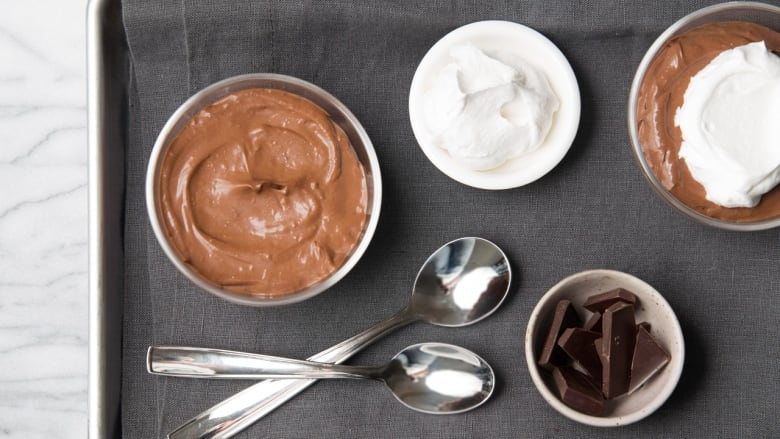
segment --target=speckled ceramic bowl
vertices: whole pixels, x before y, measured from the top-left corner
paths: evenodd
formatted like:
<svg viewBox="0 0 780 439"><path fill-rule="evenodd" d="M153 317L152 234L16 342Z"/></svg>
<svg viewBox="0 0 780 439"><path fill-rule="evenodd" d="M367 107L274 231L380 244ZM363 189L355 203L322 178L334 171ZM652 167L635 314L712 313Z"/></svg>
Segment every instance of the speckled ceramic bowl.
<svg viewBox="0 0 780 439"><path fill-rule="evenodd" d="M590 270L574 274L562 280L543 295L534 309L529 320L525 337L525 354L529 372L535 385L542 396L554 409L572 420L592 426L611 427L634 423L650 415L666 401L676 387L682 372L685 352L683 334L674 312L662 295L647 283L629 274L611 270ZM569 299L578 312L584 312L583 304L588 297L614 289L619 287L629 290L637 296L636 322L645 321L651 323L651 334L671 355L671 361L660 371L641 387L629 395L624 395L607 402L607 415L600 417L583 414L563 403L560 399L550 373L536 365L557 303L562 299ZM583 321L585 316L579 315Z"/></svg>

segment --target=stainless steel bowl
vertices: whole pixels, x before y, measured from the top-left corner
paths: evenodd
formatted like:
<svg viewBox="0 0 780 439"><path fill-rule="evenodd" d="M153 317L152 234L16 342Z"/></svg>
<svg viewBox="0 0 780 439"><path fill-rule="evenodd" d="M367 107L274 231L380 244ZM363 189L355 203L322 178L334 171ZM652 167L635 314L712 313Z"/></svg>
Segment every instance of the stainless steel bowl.
<svg viewBox="0 0 780 439"><path fill-rule="evenodd" d="M382 182L377 158L371 141L361 124L348 108L333 96L317 86L297 78L283 75L262 73L237 76L214 83L192 96L177 109L162 129L153 148L147 172L146 187L146 200L148 213L155 236L169 259L184 275L201 288L219 297L238 304L254 306L269 306L296 303L319 294L335 284L351 270L364 253L375 231L379 217L382 194ZM302 290L286 295L275 297L263 297L229 291L207 280L189 265L183 262L170 242L161 221L160 204L158 200L160 167L168 147L184 125L201 109L234 92L249 88L270 88L283 90L306 98L323 108L348 136L359 160L365 169L368 195L366 224L358 244L342 266L323 280Z"/></svg>
<svg viewBox="0 0 780 439"><path fill-rule="evenodd" d="M687 206L664 188L653 173L639 143L636 111L639 91L648 67L659 51L669 39L694 28L708 23L728 21L742 21L756 23L780 32L780 7L757 2L728 2L700 9L682 18L668 28L658 37L648 50L639 65L631 86L628 105L628 130L630 134L633 153L645 177L654 191L665 201L682 214L702 224L728 230L743 231L752 231L768 229L780 226L780 217L756 222L735 222L709 217Z"/></svg>

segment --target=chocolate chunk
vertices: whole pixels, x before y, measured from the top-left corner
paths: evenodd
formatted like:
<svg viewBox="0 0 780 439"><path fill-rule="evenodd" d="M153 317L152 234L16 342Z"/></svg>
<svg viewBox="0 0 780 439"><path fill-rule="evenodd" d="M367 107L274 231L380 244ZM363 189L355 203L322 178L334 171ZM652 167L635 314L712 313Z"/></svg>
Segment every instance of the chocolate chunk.
<svg viewBox="0 0 780 439"><path fill-rule="evenodd" d="M565 404L578 411L593 416L603 416L605 404L603 396L600 391L590 380L586 375L569 366L559 368L555 368L552 372L553 378L561 399Z"/></svg>
<svg viewBox="0 0 780 439"><path fill-rule="evenodd" d="M603 313L610 306L618 302L623 302L631 304L635 304L637 300L636 296L629 291L621 288L617 288L604 293L592 296L587 299L583 305L587 309L593 312L599 312Z"/></svg>
<svg viewBox="0 0 780 439"><path fill-rule="evenodd" d="M583 326L583 329L600 333L601 332L601 328L602 314L599 312L595 312L591 316Z"/></svg>
<svg viewBox="0 0 780 439"><path fill-rule="evenodd" d="M576 362L587 372L596 384L600 384L602 377L602 366L600 357L594 345L594 341L602 336L599 333L578 328L567 328L558 339L558 345Z"/></svg>
<svg viewBox="0 0 780 439"><path fill-rule="evenodd" d="M557 366L562 366L567 364L568 357L557 344L557 340L563 331L568 327L580 327L580 320L570 301L563 299L557 303L553 319L539 358L538 363L541 367L550 370Z"/></svg>
<svg viewBox="0 0 780 439"><path fill-rule="evenodd" d="M602 320L602 338L600 355L602 362L602 392L607 399L615 398L627 392L629 388L631 363L636 339L636 325L634 317L634 306L624 302L617 302L605 310Z"/></svg>
<svg viewBox="0 0 780 439"><path fill-rule="evenodd" d="M664 367L670 361L671 356L652 336L640 323L637 333L635 346L631 366L631 375L629 389L629 394L633 392L640 387L650 378Z"/></svg>

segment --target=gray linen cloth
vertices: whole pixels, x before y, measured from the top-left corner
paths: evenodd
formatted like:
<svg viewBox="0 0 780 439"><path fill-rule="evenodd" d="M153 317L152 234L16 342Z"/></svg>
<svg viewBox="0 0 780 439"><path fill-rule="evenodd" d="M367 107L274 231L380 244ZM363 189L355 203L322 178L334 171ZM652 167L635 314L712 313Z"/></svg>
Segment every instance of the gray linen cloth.
<svg viewBox="0 0 780 439"><path fill-rule="evenodd" d="M121 425L125 438L159 438L191 417L252 383L161 378L146 374L144 356L149 344L190 345L233 349L304 358L353 335L393 313L406 303L417 271L430 252L453 238L474 234L495 241L509 254L516 274L510 297L496 314L475 326L451 330L418 323L396 332L352 359L353 364L381 364L404 346L428 340L455 343L477 352L493 365L500 381L494 398L476 411L454 416L430 416L404 408L379 383L345 380L320 382L244 432L240 437L307 438L423 437L438 438L511 437L780 437L780 365L780 229L755 233L732 233L699 225L674 212L647 186L631 153L626 125L626 102L633 74L648 45L672 22L711 1L618 2L610 1L430 1L421 6L401 1L282 1L124 0L123 11L131 55L125 230L126 272ZM191 94L219 79L251 72L272 72L292 75L317 84L338 97L357 115L373 140L383 173L384 197L378 230L365 256L343 281L318 297L296 305L264 309L243 308L212 297L189 283L164 256L149 227L143 196L145 172L153 142L168 117ZM557 44L575 69L582 95L582 118L578 134L567 156L550 174L525 187L499 192L466 187L441 174L425 157L413 138L407 111L409 85L417 65L432 43L458 26L485 18L515 21L537 29ZM522 343L529 315L540 296L563 277L592 267L629 271L657 288L670 302L682 324L687 346L685 369L679 386L665 405L644 421L618 429L598 429L580 425L558 414L539 396L526 369Z"/></svg>

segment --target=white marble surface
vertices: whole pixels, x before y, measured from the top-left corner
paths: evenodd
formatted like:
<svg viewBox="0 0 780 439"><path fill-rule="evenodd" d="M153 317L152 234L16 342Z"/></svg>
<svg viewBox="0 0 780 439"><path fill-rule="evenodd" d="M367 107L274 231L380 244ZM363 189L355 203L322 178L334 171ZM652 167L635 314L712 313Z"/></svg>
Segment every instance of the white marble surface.
<svg viewBox="0 0 780 439"><path fill-rule="evenodd" d="M18 1L0 0L0 189L0 362L0 438L85 438L87 429L87 303L87 190L85 0L52 0Z"/></svg>

